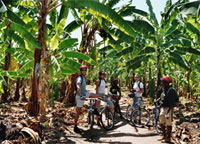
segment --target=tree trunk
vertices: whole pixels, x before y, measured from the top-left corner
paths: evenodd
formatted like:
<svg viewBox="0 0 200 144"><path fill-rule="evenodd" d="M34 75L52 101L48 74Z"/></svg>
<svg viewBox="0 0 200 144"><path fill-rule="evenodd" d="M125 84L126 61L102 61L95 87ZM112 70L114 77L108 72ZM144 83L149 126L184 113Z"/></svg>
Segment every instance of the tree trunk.
<svg viewBox="0 0 200 144"><path fill-rule="evenodd" d="M146 74L144 68L142 71L143 75L143 79L142 82L144 85L145 88L146 86ZM147 96L147 92L145 96L146 98Z"/></svg>
<svg viewBox="0 0 200 144"><path fill-rule="evenodd" d="M149 64L149 79L147 89L147 95L151 96L150 95L150 91L151 91L150 87L152 78L151 67L150 62Z"/></svg>
<svg viewBox="0 0 200 144"><path fill-rule="evenodd" d="M17 101L19 101L20 95L19 91L20 87L20 78L18 78L16 84L16 88L14 100Z"/></svg>
<svg viewBox="0 0 200 144"><path fill-rule="evenodd" d="M3 86L4 93L3 91L2 95L2 99L3 101L7 101L10 95L10 91L9 90L7 84L8 86L8 77L6 76L4 76L5 81L7 85L4 85ZM6 53L5 60L5 64L3 66L3 70L7 71L9 67L11 59L11 54L7 52ZM9 20L8 23L7 27L9 30L11 26L11 22ZM8 49L12 48L11 47L11 40L9 40Z"/></svg>
<svg viewBox="0 0 200 144"><path fill-rule="evenodd" d="M22 94L22 101L27 102L26 94L25 87L26 89L26 84L25 86L24 82L25 84L24 79L21 80Z"/></svg>
<svg viewBox="0 0 200 144"><path fill-rule="evenodd" d="M75 85L76 77L80 74L77 73L72 75L71 75L69 79L70 79L71 84L68 84L67 88L66 97L63 101L64 102L68 102L73 104L75 101L75 96L76 94L75 89Z"/></svg>
<svg viewBox="0 0 200 144"><path fill-rule="evenodd" d="M157 91L161 83L160 79L161 77L161 72L160 59L160 48L157 49L157 55L158 53L157 58L157 71L158 69L157 76L157 81L156 94L157 92Z"/></svg>
<svg viewBox="0 0 200 144"><path fill-rule="evenodd" d="M39 29L38 31L39 35L38 37L38 41L42 47L41 49L35 48L34 55L34 68L32 82L32 91L31 95L30 102L28 110L31 116L37 116L39 112L38 92L39 81L40 69L40 64L42 52L42 49L45 49L46 49L46 43L45 33L46 25L47 7L47 0L43 0L41 5L41 9L40 16L38 22Z"/></svg>
<svg viewBox="0 0 200 144"><path fill-rule="evenodd" d="M187 90L187 97L188 99L191 98L190 90L191 92L190 87L190 76L191 72L188 72L187 75L187 83L188 81Z"/></svg>

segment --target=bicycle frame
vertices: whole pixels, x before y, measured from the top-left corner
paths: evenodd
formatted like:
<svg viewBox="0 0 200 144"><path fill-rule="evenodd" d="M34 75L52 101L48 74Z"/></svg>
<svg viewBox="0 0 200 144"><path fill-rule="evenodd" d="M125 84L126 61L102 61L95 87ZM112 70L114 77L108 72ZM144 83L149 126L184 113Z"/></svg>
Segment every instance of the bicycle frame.
<svg viewBox="0 0 200 144"><path fill-rule="evenodd" d="M135 103L133 99L132 110L133 111L137 109L141 108L141 104L142 106L141 102L142 104L141 100L142 102L141 97L139 101L138 99Z"/></svg>

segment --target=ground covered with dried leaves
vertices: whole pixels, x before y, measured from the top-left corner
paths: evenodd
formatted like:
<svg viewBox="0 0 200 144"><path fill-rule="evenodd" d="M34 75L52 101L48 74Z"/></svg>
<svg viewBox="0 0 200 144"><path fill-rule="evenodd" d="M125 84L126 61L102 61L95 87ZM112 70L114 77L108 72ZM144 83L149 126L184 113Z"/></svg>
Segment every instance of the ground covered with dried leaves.
<svg viewBox="0 0 200 144"><path fill-rule="evenodd" d="M160 144L157 140L160 136L156 132L152 126L151 128L151 121L148 127L142 128L137 128L128 123L126 119L122 120L117 117L115 120L115 125L112 131L107 131L100 127L95 125L93 129L88 128L87 123L87 114L88 104L86 103L81 114L79 122L79 127L83 129L83 134L77 134L73 132L73 127L75 110L75 106L61 103L56 100L54 106L48 105L45 114L40 115L37 117L31 117L27 114L26 107L27 102L18 102L0 103L0 142L5 144L16 143L21 143L19 144L28 143L73 143L128 143L126 144L135 143L149 143ZM181 106L175 108L174 120L173 133L173 143L178 144L200 144L200 113L197 109L198 102L194 100L188 100L184 98L181 98ZM126 108L131 102L127 95L129 93L125 90L123 90L123 97L120 101L121 106L123 114L125 114ZM147 97L144 101L145 106L150 112L152 109L154 106L148 103Z"/></svg>

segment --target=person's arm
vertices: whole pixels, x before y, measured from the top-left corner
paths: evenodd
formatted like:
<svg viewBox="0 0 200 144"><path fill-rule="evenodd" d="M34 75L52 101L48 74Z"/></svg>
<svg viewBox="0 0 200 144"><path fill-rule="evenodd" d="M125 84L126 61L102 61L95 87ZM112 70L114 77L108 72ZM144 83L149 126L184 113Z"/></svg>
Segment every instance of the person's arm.
<svg viewBox="0 0 200 144"><path fill-rule="evenodd" d="M119 86L118 89L119 95L121 98L121 90Z"/></svg>
<svg viewBox="0 0 200 144"><path fill-rule="evenodd" d="M144 93L144 88L139 88L141 89L138 91L136 92L140 93Z"/></svg>
<svg viewBox="0 0 200 144"><path fill-rule="evenodd" d="M82 96L81 91L81 83L77 83L77 91L79 96Z"/></svg>
<svg viewBox="0 0 200 144"><path fill-rule="evenodd" d="M96 94L98 94L99 84L99 80L97 80L96 83Z"/></svg>

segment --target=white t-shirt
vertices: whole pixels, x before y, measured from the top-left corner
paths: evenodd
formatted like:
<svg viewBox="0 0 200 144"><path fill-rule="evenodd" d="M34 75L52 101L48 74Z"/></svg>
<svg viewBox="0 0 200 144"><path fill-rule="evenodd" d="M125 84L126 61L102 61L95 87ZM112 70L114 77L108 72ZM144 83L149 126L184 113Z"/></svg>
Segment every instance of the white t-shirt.
<svg viewBox="0 0 200 144"><path fill-rule="evenodd" d="M141 88L144 88L143 83L139 81L137 82L135 82L133 88L135 91L136 89L135 96L137 97L141 97L142 95L143 94L136 91L140 91ZM140 88L138 84L140 83Z"/></svg>
<svg viewBox="0 0 200 144"><path fill-rule="evenodd" d="M98 89L98 93L104 93L105 95L105 91L106 85L105 80L101 80L101 83L99 80L100 84L100 85Z"/></svg>

